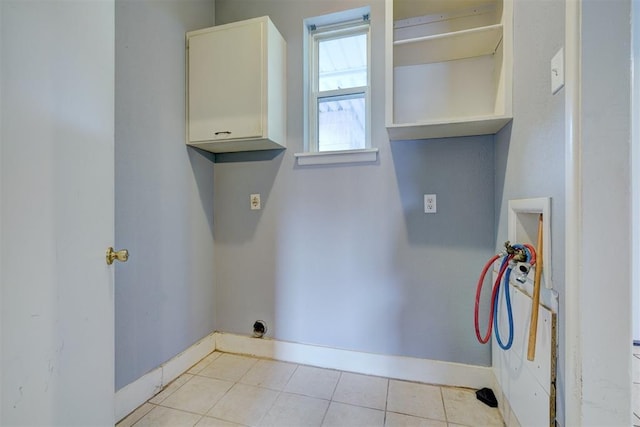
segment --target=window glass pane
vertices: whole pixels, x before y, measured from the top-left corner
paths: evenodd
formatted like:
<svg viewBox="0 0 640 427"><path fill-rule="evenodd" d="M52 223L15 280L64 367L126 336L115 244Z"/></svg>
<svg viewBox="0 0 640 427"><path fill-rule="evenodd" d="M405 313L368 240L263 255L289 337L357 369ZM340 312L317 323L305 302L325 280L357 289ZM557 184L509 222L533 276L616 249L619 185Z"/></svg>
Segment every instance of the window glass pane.
<svg viewBox="0 0 640 427"><path fill-rule="evenodd" d="M366 148L365 132L366 128L365 117L365 102L364 93L346 96L322 98L318 99L318 151L326 151L345 150Z"/></svg>
<svg viewBox="0 0 640 427"><path fill-rule="evenodd" d="M358 87L367 85L367 34L359 34L339 38L322 40L319 41L319 51L318 90L321 91Z"/></svg>

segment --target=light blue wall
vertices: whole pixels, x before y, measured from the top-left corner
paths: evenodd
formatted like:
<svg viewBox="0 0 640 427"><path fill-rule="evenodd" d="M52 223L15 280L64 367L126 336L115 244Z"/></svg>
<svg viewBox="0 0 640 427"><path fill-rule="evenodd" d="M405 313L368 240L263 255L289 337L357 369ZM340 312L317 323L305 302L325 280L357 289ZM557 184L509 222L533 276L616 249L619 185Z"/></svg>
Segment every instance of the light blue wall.
<svg viewBox="0 0 640 427"><path fill-rule="evenodd" d="M389 142L384 125L384 1L294 1L262 0L246 1L216 0L216 24L221 24L268 14L287 41L288 69L288 149L282 153L217 155L214 184L214 217L216 292L216 327L224 331L249 334L255 319L268 321L268 335L279 339L370 352L401 355L481 365L490 365L490 348L476 343L473 325L475 283L481 267L494 251L494 145L492 136L413 142ZM303 19L362 5L371 5L372 33L372 143L381 150L377 164L312 167L296 167L293 154L303 150L302 86L302 53ZM425 216L422 205L424 193L437 193L439 213ZM249 210L249 194L262 194L263 211Z"/></svg>
<svg viewBox="0 0 640 427"><path fill-rule="evenodd" d="M115 299L116 325L116 389L124 386L182 351L214 329L213 249L213 156L185 147L184 141L185 129L184 90L185 62L184 35L186 31L213 25L214 7L212 0L168 1L141 1L119 0L116 4L116 109L115 119L116 209L116 244L118 248L128 248L131 255L127 264L117 264Z"/></svg>
<svg viewBox="0 0 640 427"><path fill-rule="evenodd" d="M382 54L384 2L371 2L373 54L372 69L373 91L372 136L381 153L377 164L299 168L292 154L302 150L302 19L344 9L344 2L216 1L217 24L269 14L288 42L288 148L285 152L218 155L214 174L209 156L183 148L183 85L182 38L184 31L208 26L210 3L118 2L117 7L116 145L117 181L116 237L118 246L128 247L140 260L118 270L117 319L117 387L127 384L213 329L248 334L255 319L267 320L270 337L357 350L486 365L490 363L489 349L476 343L472 323L474 284L482 263L506 237L506 200L513 198L551 195L554 199L554 230L563 230L563 195L562 102L548 92L548 61L563 41L563 1L515 3L514 123L494 138L489 136L418 142L389 142L384 127L384 59ZM439 214L427 216L421 212L423 193L438 193ZM249 211L249 193L262 193L263 211ZM190 254L180 261L168 262L171 247ZM554 255L563 256L563 241L554 233ZM554 257L554 271L562 271L563 259ZM523 175L522 168L531 162L537 171ZM214 216L215 250L210 240ZM349 8L371 3L353 0ZM561 273L554 273L557 285L561 287ZM551 31L538 31L543 22ZM210 284L214 276L216 295Z"/></svg>

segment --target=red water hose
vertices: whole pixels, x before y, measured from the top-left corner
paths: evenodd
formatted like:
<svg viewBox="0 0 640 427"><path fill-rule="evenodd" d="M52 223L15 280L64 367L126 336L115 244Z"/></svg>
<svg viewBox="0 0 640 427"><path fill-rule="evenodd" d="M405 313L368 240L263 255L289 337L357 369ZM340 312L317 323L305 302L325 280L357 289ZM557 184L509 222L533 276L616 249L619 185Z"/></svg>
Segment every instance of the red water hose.
<svg viewBox="0 0 640 427"><path fill-rule="evenodd" d="M529 259L529 264L532 266L536 264L536 260L537 258L535 248L530 244L522 244L529 250L531 257L530 261Z"/></svg>
<svg viewBox="0 0 640 427"><path fill-rule="evenodd" d="M490 310L489 313L489 320L486 334L483 338L480 333L479 320L479 312L480 298L486 275L489 270L495 261L500 258L503 254L497 254L488 261L484 267L481 273L477 284L474 311L474 320L476 336L479 342L483 344L487 343L491 337L493 321L495 314L495 306L494 301L497 296L499 285L513 255L508 255L506 260L502 264L495 282L492 289ZM529 263L532 266L536 264L536 252L533 246L529 244L523 244L529 251L530 256Z"/></svg>
<svg viewBox="0 0 640 427"><path fill-rule="evenodd" d="M479 342L486 343L491 334L491 329L493 313L493 309L491 307L490 313L490 319L488 325L489 325L488 330L489 329L485 340L481 337L479 325L479 310L480 298L486 274L496 260L500 258L499 254L492 257L485 265L480 275L477 285L475 301L474 316L474 320L476 336ZM493 308L493 296L491 299L492 304L491 305Z"/></svg>
<svg viewBox="0 0 640 427"><path fill-rule="evenodd" d="M479 322L479 312L480 298L486 274L494 262L502 256L499 254L494 256L487 262L480 275L477 285L474 312L474 320L476 336L479 342L484 344L487 343L491 336L494 313L494 306L493 302L495 298L502 277L508 266L508 262L503 263L497 277L492 290L489 320L486 334L483 339L480 333ZM510 255L508 259L513 258Z"/></svg>

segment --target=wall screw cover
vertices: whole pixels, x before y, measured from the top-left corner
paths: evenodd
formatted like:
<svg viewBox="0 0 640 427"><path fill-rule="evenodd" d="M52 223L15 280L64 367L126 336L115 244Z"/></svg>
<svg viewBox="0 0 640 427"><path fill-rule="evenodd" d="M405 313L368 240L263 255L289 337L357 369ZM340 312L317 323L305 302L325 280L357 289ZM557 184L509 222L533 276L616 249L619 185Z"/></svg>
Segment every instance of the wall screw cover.
<svg viewBox="0 0 640 427"><path fill-rule="evenodd" d="M253 326L253 336L256 338L261 338L265 335L267 331L267 327L266 323L262 320L256 320Z"/></svg>

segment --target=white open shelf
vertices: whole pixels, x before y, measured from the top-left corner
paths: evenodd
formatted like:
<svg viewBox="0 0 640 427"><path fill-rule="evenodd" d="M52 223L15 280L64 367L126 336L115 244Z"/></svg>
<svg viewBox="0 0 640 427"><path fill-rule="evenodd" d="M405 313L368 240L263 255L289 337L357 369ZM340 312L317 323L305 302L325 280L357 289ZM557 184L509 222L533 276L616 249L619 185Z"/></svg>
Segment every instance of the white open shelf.
<svg viewBox="0 0 640 427"><path fill-rule="evenodd" d="M502 129L512 118L512 0L472 0L424 2L425 8L416 7L419 2L407 0L386 0L386 125L390 140L407 140L494 134Z"/></svg>
<svg viewBox="0 0 640 427"><path fill-rule="evenodd" d="M456 118L419 122L396 124L386 127L391 140L409 140L429 138L437 138L450 137L453 132L457 136L488 135L494 134L504 127L512 118L509 116L502 116L489 115L483 116Z"/></svg>
<svg viewBox="0 0 640 427"><path fill-rule="evenodd" d="M447 61L494 54L503 36L503 26L499 24L448 33L394 41L394 50L393 55L394 67Z"/></svg>

